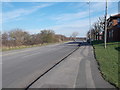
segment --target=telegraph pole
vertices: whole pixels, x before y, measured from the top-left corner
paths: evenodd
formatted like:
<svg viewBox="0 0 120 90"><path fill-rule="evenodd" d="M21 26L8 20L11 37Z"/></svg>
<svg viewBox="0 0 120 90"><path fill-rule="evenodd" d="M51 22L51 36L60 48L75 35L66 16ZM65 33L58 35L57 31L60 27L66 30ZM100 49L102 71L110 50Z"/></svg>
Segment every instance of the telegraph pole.
<svg viewBox="0 0 120 90"><path fill-rule="evenodd" d="M108 9L107 4L107 0L106 0L106 4L105 15L105 26L104 39L104 47L106 48L107 36L107 7Z"/></svg>

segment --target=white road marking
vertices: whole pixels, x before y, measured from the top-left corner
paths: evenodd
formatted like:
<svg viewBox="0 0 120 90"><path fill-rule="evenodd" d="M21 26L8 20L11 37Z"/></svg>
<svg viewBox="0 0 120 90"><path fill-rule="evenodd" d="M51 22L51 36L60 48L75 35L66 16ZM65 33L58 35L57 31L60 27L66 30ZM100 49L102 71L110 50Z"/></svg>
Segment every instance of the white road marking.
<svg viewBox="0 0 120 90"><path fill-rule="evenodd" d="M40 54L42 52L39 52L35 53L23 56L22 58L26 58L34 55Z"/></svg>
<svg viewBox="0 0 120 90"><path fill-rule="evenodd" d="M86 65L85 63L86 67L86 80L87 88L95 88L94 80L93 80L91 71L90 62L91 61L86 60Z"/></svg>

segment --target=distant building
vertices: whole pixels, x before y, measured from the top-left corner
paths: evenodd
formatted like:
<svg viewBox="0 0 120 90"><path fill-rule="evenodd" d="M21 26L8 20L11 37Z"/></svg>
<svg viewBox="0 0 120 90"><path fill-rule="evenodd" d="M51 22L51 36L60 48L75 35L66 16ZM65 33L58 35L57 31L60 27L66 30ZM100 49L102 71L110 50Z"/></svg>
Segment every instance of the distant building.
<svg viewBox="0 0 120 90"><path fill-rule="evenodd" d="M118 15L110 16L110 18L108 20L108 25L107 36L107 40L108 42L115 41L120 41L120 14L116 14Z"/></svg>

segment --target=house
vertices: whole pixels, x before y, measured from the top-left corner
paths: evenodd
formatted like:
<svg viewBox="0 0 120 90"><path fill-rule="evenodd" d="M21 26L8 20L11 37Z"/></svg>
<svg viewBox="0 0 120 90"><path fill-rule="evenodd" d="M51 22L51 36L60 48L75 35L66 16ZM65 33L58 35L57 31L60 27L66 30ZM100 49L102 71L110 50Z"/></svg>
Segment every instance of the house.
<svg viewBox="0 0 120 90"><path fill-rule="evenodd" d="M116 14L118 15L110 16L110 18L108 18L108 25L107 36L107 40L108 42L115 41L120 41L120 14Z"/></svg>

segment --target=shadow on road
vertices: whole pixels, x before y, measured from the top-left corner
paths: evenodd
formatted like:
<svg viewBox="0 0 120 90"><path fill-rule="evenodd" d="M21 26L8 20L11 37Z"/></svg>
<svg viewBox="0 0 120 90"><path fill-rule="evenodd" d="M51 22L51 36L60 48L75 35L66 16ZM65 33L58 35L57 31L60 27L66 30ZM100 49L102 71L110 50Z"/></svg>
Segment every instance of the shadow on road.
<svg viewBox="0 0 120 90"><path fill-rule="evenodd" d="M87 42L67 42L69 43L64 43L68 45L72 45L85 46L89 46L91 45Z"/></svg>

